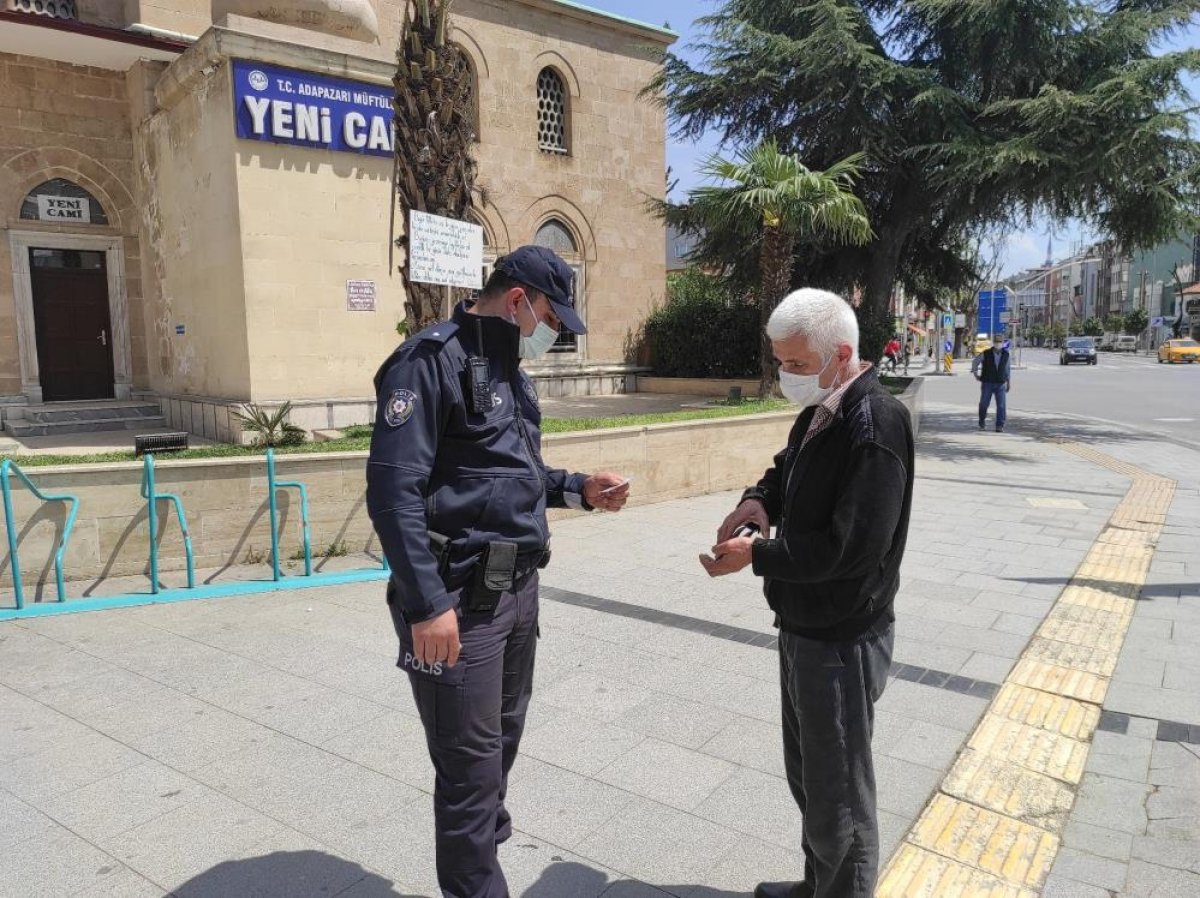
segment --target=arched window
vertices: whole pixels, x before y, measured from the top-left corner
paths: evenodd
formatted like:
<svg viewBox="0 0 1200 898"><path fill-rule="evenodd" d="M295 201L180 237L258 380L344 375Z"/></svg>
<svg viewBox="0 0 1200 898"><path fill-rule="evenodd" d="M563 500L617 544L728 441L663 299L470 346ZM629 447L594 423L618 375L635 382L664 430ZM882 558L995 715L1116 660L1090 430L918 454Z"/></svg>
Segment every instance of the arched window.
<svg viewBox="0 0 1200 898"><path fill-rule="evenodd" d="M466 101L466 114L474 133L473 142L480 142L480 113L479 90L480 83L477 70L471 56L461 45L457 45L460 53L461 64L464 66L468 83L468 95Z"/></svg>
<svg viewBox="0 0 1200 898"><path fill-rule="evenodd" d="M537 82L538 118L538 141L540 150L550 153L566 154L569 150L568 139L568 116L567 93L563 79L553 68L547 67L540 71Z"/></svg>
<svg viewBox="0 0 1200 898"><path fill-rule="evenodd" d="M586 323L583 305L583 276L582 263L573 234L561 220L549 219L539 227L534 239L534 244L551 249L570 265L574 272L574 295L576 311ZM578 335L562 327L557 340L549 351L559 353L570 353L578 351Z"/></svg>
<svg viewBox="0 0 1200 898"><path fill-rule="evenodd" d="M84 188L66 179L52 179L39 185L26 196L20 210L20 219L62 224L90 224L105 225L109 224L105 211L97 199Z"/></svg>

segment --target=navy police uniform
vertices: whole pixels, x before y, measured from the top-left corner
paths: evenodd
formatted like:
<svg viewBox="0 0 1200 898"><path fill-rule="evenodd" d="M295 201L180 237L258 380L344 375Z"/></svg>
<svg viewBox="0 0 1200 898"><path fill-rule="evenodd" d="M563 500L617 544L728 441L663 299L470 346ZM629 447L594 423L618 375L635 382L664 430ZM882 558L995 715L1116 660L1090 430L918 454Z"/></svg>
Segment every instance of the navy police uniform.
<svg viewBox="0 0 1200 898"><path fill-rule="evenodd" d="M545 467L540 454L540 412L533 384L519 368L519 328L501 318L472 315L460 305L449 322L439 323L406 340L380 368L375 380L378 406L367 473L368 510L392 570L386 598L400 643L399 664L409 677L436 774L434 800L438 880L447 898L509 898L496 847L511 835L511 822L504 805L508 775L515 758L532 689L538 618L538 570L549 558L546 506L586 507L582 497L585 475ZM412 626L454 608L458 610L461 653L456 665L422 662L414 652ZM487 359L489 406L477 412L480 383L470 369Z"/></svg>

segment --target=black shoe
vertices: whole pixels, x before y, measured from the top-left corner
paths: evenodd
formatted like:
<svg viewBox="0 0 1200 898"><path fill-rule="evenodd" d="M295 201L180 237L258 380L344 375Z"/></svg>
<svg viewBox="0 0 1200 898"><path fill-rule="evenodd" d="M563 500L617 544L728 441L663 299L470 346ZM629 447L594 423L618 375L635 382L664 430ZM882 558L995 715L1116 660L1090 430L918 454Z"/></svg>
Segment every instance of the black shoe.
<svg viewBox="0 0 1200 898"><path fill-rule="evenodd" d="M997 426L994 430L998 433L1003 433L1004 431L1004 427L1002 426Z"/></svg>
<svg viewBox="0 0 1200 898"><path fill-rule="evenodd" d="M985 430L985 423L984 421L980 421L978 427L979 425L979 430Z"/></svg>
<svg viewBox="0 0 1200 898"><path fill-rule="evenodd" d="M754 894L754 898L813 898L813 890L804 882L765 882L757 885Z"/></svg>

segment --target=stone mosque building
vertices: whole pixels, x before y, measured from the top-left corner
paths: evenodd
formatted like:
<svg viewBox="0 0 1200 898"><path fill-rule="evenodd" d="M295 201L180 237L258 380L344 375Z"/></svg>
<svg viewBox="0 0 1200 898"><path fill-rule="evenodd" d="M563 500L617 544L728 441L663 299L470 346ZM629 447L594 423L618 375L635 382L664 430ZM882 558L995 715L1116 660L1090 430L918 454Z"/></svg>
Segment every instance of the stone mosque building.
<svg viewBox="0 0 1200 898"><path fill-rule="evenodd" d="M403 8L400 0L307 0L273 5L260 0L0 0L0 420L14 435L161 424L217 440L239 439L230 411L246 401L266 406L292 401L294 422L313 430L370 421L372 372L398 340L395 326L404 317L401 281L389 266L391 195L390 87ZM576 266L587 336L562 340L537 372L542 391L552 395L621 391L629 375L624 343L664 290L664 227L644 213L645 198L663 196L666 132L662 109L639 97L675 34L565 0L456 0L453 37L468 53L477 79L479 180L489 199L479 213L487 260L525 242L548 244Z"/></svg>

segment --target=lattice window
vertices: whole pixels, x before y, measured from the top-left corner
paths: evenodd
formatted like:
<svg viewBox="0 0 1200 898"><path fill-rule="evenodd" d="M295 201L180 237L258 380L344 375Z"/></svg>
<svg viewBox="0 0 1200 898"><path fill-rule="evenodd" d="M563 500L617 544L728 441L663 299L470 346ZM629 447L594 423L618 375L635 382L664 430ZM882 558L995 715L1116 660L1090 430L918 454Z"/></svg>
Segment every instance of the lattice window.
<svg viewBox="0 0 1200 898"><path fill-rule="evenodd" d="M545 152L564 154L568 152L567 135L568 121L567 94L562 77L551 68L544 68L539 75L537 85L538 113L538 134L539 148Z"/></svg>
<svg viewBox="0 0 1200 898"><path fill-rule="evenodd" d="M566 261L571 267L575 275L573 285L576 312L584 319L584 311L582 307L582 268L574 238L565 224L555 219L550 219L539 228L534 239L534 244L551 249ZM570 353L578 351L578 335L561 326L556 342L550 348L551 353Z"/></svg>
<svg viewBox="0 0 1200 898"><path fill-rule="evenodd" d="M77 12L74 0L5 0L4 7L7 11L47 16L48 17L73 20L77 18Z"/></svg>

